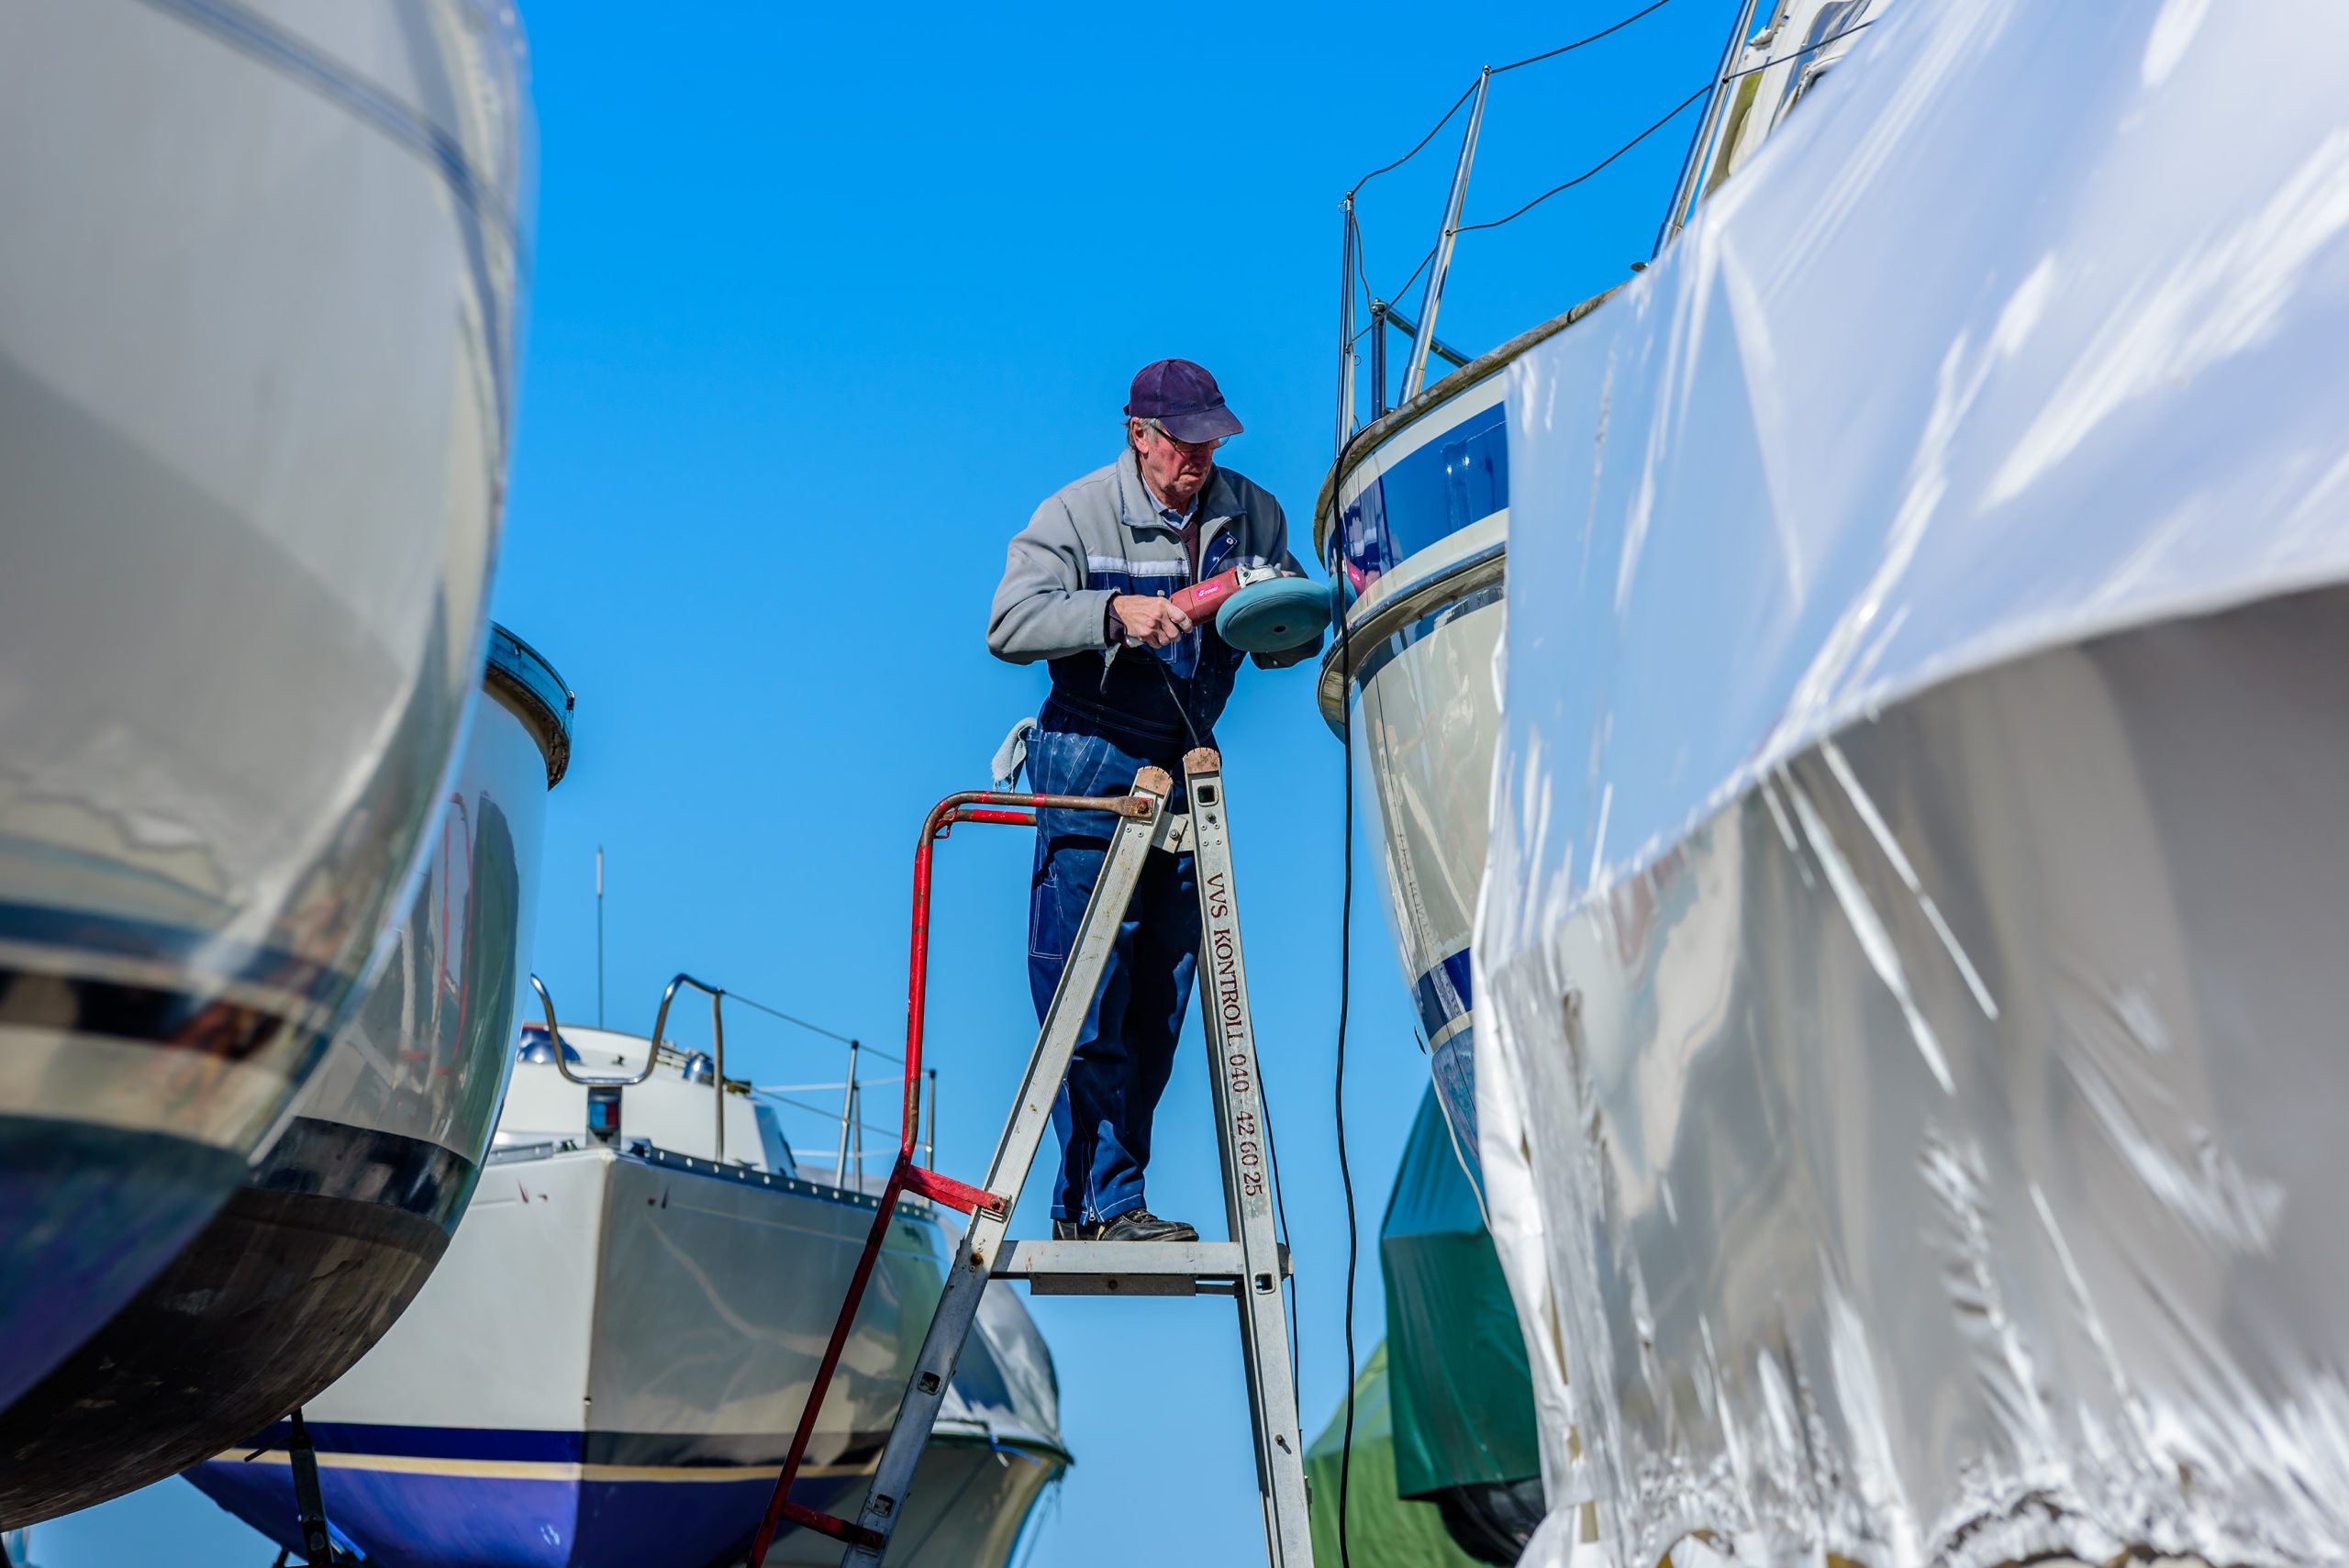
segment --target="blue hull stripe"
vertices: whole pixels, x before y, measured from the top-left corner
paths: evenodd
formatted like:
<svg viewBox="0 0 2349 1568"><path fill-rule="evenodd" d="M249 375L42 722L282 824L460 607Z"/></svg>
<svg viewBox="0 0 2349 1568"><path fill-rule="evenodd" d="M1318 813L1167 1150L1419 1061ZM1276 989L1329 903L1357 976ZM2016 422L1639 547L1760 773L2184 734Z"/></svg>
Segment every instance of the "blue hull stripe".
<svg viewBox="0 0 2349 1568"><path fill-rule="evenodd" d="M1418 977L1414 984L1414 996L1428 1043L1449 1024L1473 1010L1470 951L1463 948Z"/></svg>
<svg viewBox="0 0 2349 1568"><path fill-rule="evenodd" d="M789 1447L789 1432L713 1434L434 1428L309 1421L308 1430L325 1465L451 1474L513 1474L518 1466L565 1473L582 1469L640 1472L778 1470ZM852 1468L872 1462L886 1434L877 1431L852 1437L840 1456ZM281 1421L238 1448L281 1454L291 1432L288 1424Z"/></svg>

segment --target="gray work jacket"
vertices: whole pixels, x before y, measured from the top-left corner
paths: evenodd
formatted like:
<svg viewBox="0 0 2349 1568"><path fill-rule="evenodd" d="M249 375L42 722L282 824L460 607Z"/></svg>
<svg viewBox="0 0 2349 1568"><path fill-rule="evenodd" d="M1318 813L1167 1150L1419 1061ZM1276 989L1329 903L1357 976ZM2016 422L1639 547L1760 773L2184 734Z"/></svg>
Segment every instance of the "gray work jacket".
<svg viewBox="0 0 2349 1568"><path fill-rule="evenodd" d="M1180 528L1163 519L1142 482L1130 447L1118 462L1068 485L1047 500L1012 542L990 617L988 644L996 655L1018 663L1049 661L1052 691L1038 717L1041 730L1085 734L1117 749L1123 763L1140 759L1171 767L1186 746L1212 745L1213 728L1231 691L1241 656L1219 636L1210 619L1163 649L1108 647L1107 611L1111 598L1125 593L1168 596L1193 580ZM1275 498L1242 476L1218 466L1198 497L1198 576L1204 580L1236 565L1298 567L1286 544L1285 517ZM1256 657L1266 667L1296 662L1319 647L1314 644L1283 655Z"/></svg>
<svg viewBox="0 0 2349 1568"><path fill-rule="evenodd" d="M1118 461L1071 484L1047 499L1008 547L1006 572L994 597L987 633L988 649L998 657L1019 664L1084 654L1106 655L1106 610L1111 598L1123 594L1169 595L1192 581L1181 534L1161 517L1141 477L1130 446ZM1284 512L1274 495L1231 470L1217 465L1200 496L1200 575L1212 576L1232 566L1275 563L1303 574L1287 544Z"/></svg>

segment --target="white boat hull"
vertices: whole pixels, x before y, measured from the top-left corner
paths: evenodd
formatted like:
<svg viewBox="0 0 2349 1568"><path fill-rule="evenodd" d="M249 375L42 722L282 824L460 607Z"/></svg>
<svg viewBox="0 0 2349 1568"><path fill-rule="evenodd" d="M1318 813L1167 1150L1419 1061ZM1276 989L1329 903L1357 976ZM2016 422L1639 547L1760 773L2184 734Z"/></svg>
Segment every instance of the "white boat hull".
<svg viewBox="0 0 2349 1568"><path fill-rule="evenodd" d="M120 0L23 0L0 19L0 510L7 534L0 595L0 1407L135 1293L240 1182L339 1026L435 808L474 684L505 468L529 130L518 43L457 0L315 8Z"/></svg>
<svg viewBox="0 0 2349 1568"><path fill-rule="evenodd" d="M770 1495L874 1214L871 1200L820 1184L700 1158L593 1149L495 1156L447 1257L410 1311L372 1352L307 1409L335 1523L388 1568L700 1568L744 1550ZM942 1283L950 1243L936 1221L905 1211L896 1222L823 1411L796 1497L815 1507L844 1507L876 1459ZM283 1450L246 1464L233 1452L190 1473L190 1480L250 1522L290 1543L294 1515ZM1051 1463L1063 1462L1054 1439L1031 1445Z"/></svg>
<svg viewBox="0 0 2349 1568"><path fill-rule="evenodd" d="M1497 655L1505 617L1504 565L1508 524L1505 449L1498 419L1504 380L1496 373L1447 391L1402 424L1366 438L1336 486L1352 582L1363 589L1347 612L1347 638L1326 655L1321 684L1323 712L1333 719L1341 686L1358 790L1379 854L1380 885L1401 971L1410 986L1432 1079L1464 1161L1475 1164L1475 1009L1469 948L1486 848L1490 765L1500 725ZM1476 499L1464 502L1459 473L1475 455L1494 459L1497 473L1480 473Z"/></svg>

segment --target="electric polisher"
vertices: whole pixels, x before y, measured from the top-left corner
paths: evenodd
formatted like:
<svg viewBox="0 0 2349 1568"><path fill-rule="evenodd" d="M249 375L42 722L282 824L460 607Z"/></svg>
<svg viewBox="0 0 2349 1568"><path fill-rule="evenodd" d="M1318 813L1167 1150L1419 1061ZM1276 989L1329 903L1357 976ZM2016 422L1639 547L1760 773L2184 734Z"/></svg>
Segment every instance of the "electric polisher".
<svg viewBox="0 0 2349 1568"><path fill-rule="evenodd" d="M1170 602L1195 623L1212 616L1219 637L1242 652L1272 654L1288 651L1317 638L1327 626L1330 612L1326 592L1302 577L1287 574L1275 565L1235 567L1174 593Z"/></svg>

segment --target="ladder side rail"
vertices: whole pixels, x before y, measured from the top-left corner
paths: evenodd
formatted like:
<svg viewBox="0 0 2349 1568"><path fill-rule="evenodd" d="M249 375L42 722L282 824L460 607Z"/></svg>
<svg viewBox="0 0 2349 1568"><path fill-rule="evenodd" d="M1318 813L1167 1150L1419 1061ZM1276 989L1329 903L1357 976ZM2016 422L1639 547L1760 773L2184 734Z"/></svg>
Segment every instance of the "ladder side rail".
<svg viewBox="0 0 2349 1568"><path fill-rule="evenodd" d="M824 1517L791 1505L788 1495L803 1463L823 1404L887 1235L888 1227L912 1172L912 1151L918 1129L924 1029L934 845L958 821L1031 825L1036 808L1062 808L1105 811L1119 817L1121 828L1137 817L1152 817L1158 806L1130 797L1078 797L988 791L958 793L940 801L927 817L917 846L910 927L908 1006L900 1151L880 1198L874 1218L778 1477L745 1561L753 1568L763 1562L782 1519L789 1513L796 1523L821 1529Z"/></svg>
<svg viewBox="0 0 2349 1568"><path fill-rule="evenodd" d="M842 1561L843 1568L880 1565L976 1317L993 1259L1001 1245L1009 1216L984 1210L974 1213L960 1244L898 1410L868 1486Z"/></svg>
<svg viewBox="0 0 2349 1568"><path fill-rule="evenodd" d="M1309 1568L1313 1561L1303 1466L1302 1434L1286 1333L1281 1251L1276 1235L1260 1072L1237 908L1229 814L1219 754L1201 747L1185 757L1197 885L1202 915L1199 978L1211 1063L1210 1079L1231 1237L1240 1246L1246 1269L1234 1288L1270 1562L1273 1568Z"/></svg>
<svg viewBox="0 0 2349 1568"><path fill-rule="evenodd" d="M1148 803L1149 816L1128 815L1119 822L1024 1075L1019 1097L985 1177L985 1190L1004 1199L1000 1209L976 1209L961 1242L857 1521L859 1534L842 1558L844 1568L879 1565L972 1327L1019 1194L1033 1163L1079 1035L1102 985L1117 934L1161 828L1173 781L1163 770L1144 768L1137 777L1132 798Z"/></svg>

